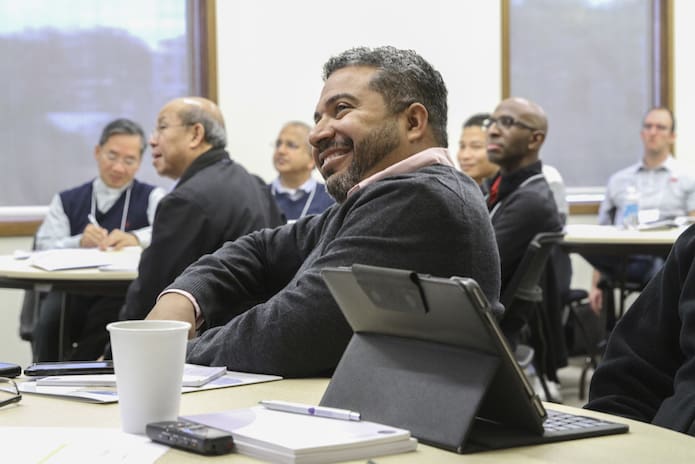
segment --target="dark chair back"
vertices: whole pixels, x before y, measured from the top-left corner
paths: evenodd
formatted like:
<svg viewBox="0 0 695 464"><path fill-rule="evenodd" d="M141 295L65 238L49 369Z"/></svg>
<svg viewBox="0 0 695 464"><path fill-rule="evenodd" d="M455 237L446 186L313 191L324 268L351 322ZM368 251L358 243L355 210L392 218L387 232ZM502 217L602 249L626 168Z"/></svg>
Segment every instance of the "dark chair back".
<svg viewBox="0 0 695 464"><path fill-rule="evenodd" d="M534 367L544 392L546 401L555 401L551 394L546 382L548 362L548 342L551 325L547 312L543 310L544 291L541 286L546 266L556 245L563 240L564 232L537 234L530 243L521 261L501 298L501 302L506 309L500 324L502 330L521 364L518 354L528 351L528 347L521 343L523 330L528 327L529 336L525 343L530 343L530 351Z"/></svg>
<svg viewBox="0 0 695 464"><path fill-rule="evenodd" d="M536 306L543 301L543 292L540 284L543 273L554 246L563 240L564 232L551 232L537 234L530 243L521 261L500 300L505 308L505 312L501 322L501 328L514 348L518 342L523 327L528 324Z"/></svg>

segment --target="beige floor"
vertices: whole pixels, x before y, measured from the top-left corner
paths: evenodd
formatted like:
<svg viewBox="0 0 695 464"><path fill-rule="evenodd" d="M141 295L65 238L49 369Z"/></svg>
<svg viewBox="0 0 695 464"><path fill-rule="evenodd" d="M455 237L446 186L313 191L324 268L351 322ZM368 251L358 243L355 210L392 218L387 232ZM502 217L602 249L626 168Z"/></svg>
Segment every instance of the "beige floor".
<svg viewBox="0 0 695 464"><path fill-rule="evenodd" d="M574 357L570 359L568 366L559 370L558 375L560 382L560 391L562 395L562 403L570 406L581 407L586 403L586 398L582 399L579 398L579 381L584 360L584 357ZM591 370L587 376L586 394L588 395L588 383L591 377Z"/></svg>

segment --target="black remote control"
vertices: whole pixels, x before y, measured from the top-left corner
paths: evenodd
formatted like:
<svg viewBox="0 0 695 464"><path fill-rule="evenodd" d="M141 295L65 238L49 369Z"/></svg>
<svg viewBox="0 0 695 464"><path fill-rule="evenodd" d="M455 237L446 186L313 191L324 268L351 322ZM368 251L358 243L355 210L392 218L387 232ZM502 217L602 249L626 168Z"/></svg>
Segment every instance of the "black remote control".
<svg viewBox="0 0 695 464"><path fill-rule="evenodd" d="M225 431L204 425L184 420L166 421L147 424L146 429L147 436L154 441L185 450L207 455L219 455L228 453L233 450L233 438L231 434Z"/></svg>

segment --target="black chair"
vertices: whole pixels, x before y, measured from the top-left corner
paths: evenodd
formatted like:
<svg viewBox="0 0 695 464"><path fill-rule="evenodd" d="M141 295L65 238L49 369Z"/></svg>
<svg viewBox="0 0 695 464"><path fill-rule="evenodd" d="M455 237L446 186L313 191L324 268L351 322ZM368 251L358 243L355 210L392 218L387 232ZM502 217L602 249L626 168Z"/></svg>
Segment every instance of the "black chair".
<svg viewBox="0 0 695 464"><path fill-rule="evenodd" d="M623 315L626 309L626 299L633 293L640 293L646 285L646 283L640 282L629 281L622 277L613 278L605 274L601 274L597 287L602 291L603 311L606 316L606 329L611 332L616 323ZM616 308L615 293L616 289L618 292L618 305Z"/></svg>
<svg viewBox="0 0 695 464"><path fill-rule="evenodd" d="M563 231L553 233L541 233L535 236L529 245L520 263L501 297L500 301L506 309L500 324L503 332L512 346L520 356L528 358L528 348L522 343L530 341L533 352L533 363L546 396L549 401L554 400L548 389L546 379L548 360L548 336L550 324L547 312L542 305L544 292L541 286L541 282L548 260L555 245L559 243L564 235ZM526 329L531 333L527 336L523 336Z"/></svg>
<svg viewBox="0 0 695 464"><path fill-rule="evenodd" d="M594 314L588 302L588 292L584 290L572 289L565 297L565 309L566 329L570 332L567 337L570 353L574 356L583 355L584 359L579 380L579 389L578 398L583 401L586 397L588 372L595 370L606 346L607 336L605 320ZM602 318L606 317L606 311L602 311Z"/></svg>
<svg viewBox="0 0 695 464"><path fill-rule="evenodd" d="M25 290L24 296L20 313L19 335L21 339L30 343L32 348L32 360L36 362L40 361L37 356L36 341L34 335L36 324L40 316L40 309L42 304L51 291L51 286L47 284L37 286L31 290ZM65 309L61 310L61 317L59 330L62 342L58 349L58 361L64 361L64 355L68 349L66 345L69 340L69 333L67 329L67 317ZM60 291L60 295L62 307L67 309L67 301L68 295ZM36 252L36 235L32 243L32 250Z"/></svg>
<svg viewBox="0 0 695 464"><path fill-rule="evenodd" d="M639 281L633 281L628 278L628 267L630 257L624 256L620 258L616 258L617 266L612 275L602 272L601 277L598 283L598 287L602 292L603 306L603 310L606 315L606 329L610 332L614 327L617 321L624 313L626 309L626 300L630 294L641 292L646 284L656 272L657 268L663 264L663 258L660 262L655 262L654 268L648 277ZM613 207L608 213L611 223L616 224L616 218L617 208ZM618 291L618 304L616 308L615 291ZM587 260L592 264L594 264L591 259Z"/></svg>

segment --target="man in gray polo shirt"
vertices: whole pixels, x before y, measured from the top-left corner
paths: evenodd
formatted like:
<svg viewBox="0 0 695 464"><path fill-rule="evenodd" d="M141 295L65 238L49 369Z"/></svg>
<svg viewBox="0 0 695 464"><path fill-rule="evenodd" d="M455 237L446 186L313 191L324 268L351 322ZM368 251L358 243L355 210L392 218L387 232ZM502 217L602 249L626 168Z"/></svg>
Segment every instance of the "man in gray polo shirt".
<svg viewBox="0 0 695 464"><path fill-rule="evenodd" d="M615 173L609 179L604 200L599 211L599 223L603 225L612 224L620 224L628 198L628 190L635 189L639 195L640 220L643 222L689 215L695 216L695 177L673 157L670 150L675 138L675 120L671 111L663 107L654 107L647 112L643 120L641 135L644 147L644 154L640 161ZM625 276L628 282L646 283L660 267L663 261L649 256L632 256L627 263ZM598 287L601 272L611 275L616 275L620 263L604 256L589 260L597 269L594 273L590 298L592 309L599 314L603 303L601 291Z"/></svg>

